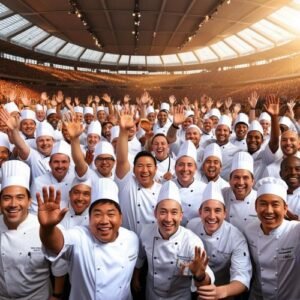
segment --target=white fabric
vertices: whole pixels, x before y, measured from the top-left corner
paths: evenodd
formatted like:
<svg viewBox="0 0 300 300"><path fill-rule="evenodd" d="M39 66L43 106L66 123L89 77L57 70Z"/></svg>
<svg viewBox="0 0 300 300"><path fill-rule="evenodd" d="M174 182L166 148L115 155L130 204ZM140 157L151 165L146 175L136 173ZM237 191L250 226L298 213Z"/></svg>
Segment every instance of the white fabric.
<svg viewBox="0 0 300 300"><path fill-rule="evenodd" d="M220 176L219 176L217 180L215 181L218 185L221 190L226 187L229 187L230 186L229 183ZM206 184L209 182L206 176L202 174L200 180L202 182Z"/></svg>
<svg viewBox="0 0 300 300"><path fill-rule="evenodd" d="M253 120L250 124L248 131L248 133L251 131L257 131L261 133L263 136L264 134L263 129L261 125L257 120Z"/></svg>
<svg viewBox="0 0 300 300"><path fill-rule="evenodd" d="M218 183L214 182L215 181L210 181L206 186L203 192L203 194L201 204L208 200L216 200L220 202L225 205L222 193Z"/></svg>
<svg viewBox="0 0 300 300"><path fill-rule="evenodd" d="M96 134L100 137L101 137L101 133L102 129L101 125L99 121L93 121L89 124L87 132L87 135L92 134Z"/></svg>
<svg viewBox="0 0 300 300"><path fill-rule="evenodd" d="M262 195L269 194L276 195L283 199L285 201L286 201L287 195L287 190L288 188L285 182L281 179L273 177L267 177L260 179L257 183L257 198L261 196Z"/></svg>
<svg viewBox="0 0 300 300"><path fill-rule="evenodd" d="M215 143L211 143L204 149L203 162L209 157L212 156L218 158L222 164L222 154L221 149L219 145Z"/></svg>
<svg viewBox="0 0 300 300"><path fill-rule="evenodd" d="M118 187L116 184L112 179L102 177L104 178L98 178L98 180L93 184L91 201L93 202L100 199L108 199L113 201L117 203L119 203L118 195L119 189L118 191Z"/></svg>
<svg viewBox="0 0 300 300"><path fill-rule="evenodd" d="M162 104L161 102L160 110L165 110L169 112L170 108L170 105L168 103L164 102Z"/></svg>
<svg viewBox="0 0 300 300"><path fill-rule="evenodd" d="M6 134L2 132L0 132L0 146L3 147L7 148L10 151L11 148L9 140L7 134Z"/></svg>
<svg viewBox="0 0 300 300"><path fill-rule="evenodd" d="M253 166L253 158L248 152L244 152L240 151L242 152L237 152L233 157L231 169L230 173L231 173L236 170L240 169L249 171L252 175L254 173Z"/></svg>
<svg viewBox="0 0 300 300"><path fill-rule="evenodd" d="M137 156L135 155L140 152L141 150L142 152L142 147L140 142L137 138L136 135L129 141L128 142L128 151L133 157Z"/></svg>
<svg viewBox="0 0 300 300"><path fill-rule="evenodd" d="M257 192L252 189L250 193L246 196L244 200L240 200L236 198L231 188L230 187L222 189L222 193L224 198L226 210L226 220L236 227L243 233L245 229L252 221L257 220L257 214L255 208L255 203L257 196Z"/></svg>
<svg viewBox="0 0 300 300"><path fill-rule="evenodd" d="M4 106L4 108L10 115L13 112L19 112L18 106L14 103L16 102L8 102L10 103L6 103Z"/></svg>
<svg viewBox="0 0 300 300"><path fill-rule="evenodd" d="M204 248L201 240L191 231L180 226L175 234L174 234L167 240L162 239L156 224L151 224L144 226L140 237L141 243L141 250L139 254L139 265L147 256L148 268L146 295L146 300L159 300L163 299L170 300L187 300L191 299L191 292L190 288L192 283L191 276L179 276L179 270L178 266L180 259L184 262L189 262L194 258L195 248L196 246L202 249ZM208 265L206 271L211 279L212 285L214 281L214 275Z"/></svg>
<svg viewBox="0 0 300 300"><path fill-rule="evenodd" d="M144 225L155 222L154 211L157 201L158 196L161 186L161 184L155 182L150 188L144 188L140 186L133 174L129 171L122 179L116 178L115 180L119 188L119 198L120 204L122 211L123 217L123 221L122 226L128 229L134 231L138 235L139 235Z"/></svg>
<svg viewBox="0 0 300 300"><path fill-rule="evenodd" d="M56 142L53 147L51 152L51 156L55 154L63 154L69 157L71 161L72 158L71 153L71 148L70 144L69 144L63 140Z"/></svg>
<svg viewBox="0 0 300 300"><path fill-rule="evenodd" d="M167 135L168 129L171 127L172 123L170 120L167 120L166 124L165 124L161 127L158 122L155 123L153 127L153 131L154 135L158 134L159 133L163 133L161 134Z"/></svg>
<svg viewBox="0 0 300 300"><path fill-rule="evenodd" d="M225 125L226 126L231 130L231 126L232 120L229 116L225 115L221 115L221 117L219 119L217 126L221 125Z"/></svg>
<svg viewBox="0 0 300 300"><path fill-rule="evenodd" d="M138 239L135 234L121 227L117 238L114 242L102 243L92 235L87 226L79 226L68 230L62 230L64 238L64 247L58 256L54 256L47 252L47 256L54 261L62 257L68 261L70 267L69 271L70 281L72 284L69 300L88 299L103 299L118 300L131 300L130 283L138 253Z"/></svg>
<svg viewBox="0 0 300 300"><path fill-rule="evenodd" d="M173 181L169 180L162 184L158 197L157 202L157 204L162 201L165 200L173 200L181 204L181 202L179 190L177 186Z"/></svg>
<svg viewBox="0 0 300 300"><path fill-rule="evenodd" d="M250 300L277 299L300 299L300 285L296 284L299 278L300 260L300 223L296 221L289 221L283 220L282 224L267 235L264 234L259 221L254 222L245 228L245 233L248 243L251 256L255 266L254 278L250 292Z"/></svg>
<svg viewBox="0 0 300 300"><path fill-rule="evenodd" d="M166 182L164 181L166 180L162 177L166 174L164 173L170 172L173 176L175 173L175 160L169 156L164 160L162 161L158 161L157 159L157 169L156 174L154 180L160 183Z"/></svg>
<svg viewBox="0 0 300 300"><path fill-rule="evenodd" d="M193 158L196 163L197 161L197 150L195 146L192 141L188 140L186 140L180 147L178 152L177 159L177 160L184 156L187 156Z"/></svg>
<svg viewBox="0 0 300 300"><path fill-rule="evenodd" d="M209 265L215 276L215 284L218 286L228 284L233 281L238 281L249 288L252 274L252 267L247 242L243 234L234 226L224 220L220 228L210 236L206 233L201 219L198 217L191 220L187 226L187 228L193 231L202 241L209 259Z"/></svg>
<svg viewBox="0 0 300 300"><path fill-rule="evenodd" d="M45 258L41 249L42 245L39 236L39 232L40 226L37 217L29 214L25 220L20 224L16 230L9 230L3 220L3 215L0 216L0 220L1 240L0 245L1 249L0 268L0 299L5 300L11 299L30 300L35 300L48 299L50 290L50 282L49 278L50 274L49 269L50 264Z"/></svg>
<svg viewBox="0 0 300 300"><path fill-rule="evenodd" d="M243 123L247 125L248 127L249 125L249 119L248 115L247 115L244 113L239 113L236 119L235 118L234 127L239 123Z"/></svg>
<svg viewBox="0 0 300 300"><path fill-rule="evenodd" d="M287 196L287 200L288 210L297 215L300 216L300 187L297 188L297 189L293 191L293 194L288 194Z"/></svg>
<svg viewBox="0 0 300 300"><path fill-rule="evenodd" d="M37 127L36 130L36 139L42 136L49 136L53 138L55 136L53 127L47 122L40 122Z"/></svg>
<svg viewBox="0 0 300 300"><path fill-rule="evenodd" d="M36 121L36 116L35 112L30 109L23 109L21 112L21 121L26 120L26 119L33 120L35 123Z"/></svg>
<svg viewBox="0 0 300 300"><path fill-rule="evenodd" d="M108 142L104 141L100 141L100 142L96 144L94 154L94 159L98 158L96 157L103 154L110 155L115 159L116 159L113 146Z"/></svg>

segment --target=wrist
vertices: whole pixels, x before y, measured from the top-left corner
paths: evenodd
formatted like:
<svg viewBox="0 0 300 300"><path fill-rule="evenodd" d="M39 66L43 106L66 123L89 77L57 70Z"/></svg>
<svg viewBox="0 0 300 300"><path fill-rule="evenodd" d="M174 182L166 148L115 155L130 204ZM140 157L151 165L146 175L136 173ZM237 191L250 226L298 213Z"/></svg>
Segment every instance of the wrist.
<svg viewBox="0 0 300 300"><path fill-rule="evenodd" d="M171 126L176 129L178 130L179 128L179 126L173 123L172 124Z"/></svg>
<svg viewBox="0 0 300 300"><path fill-rule="evenodd" d="M52 297L59 299L61 299L62 295L62 293L57 292L53 292L52 295Z"/></svg>
<svg viewBox="0 0 300 300"><path fill-rule="evenodd" d="M199 283L205 280L206 276L206 275L205 271L204 273L198 276L194 275L193 274L193 279L197 282Z"/></svg>

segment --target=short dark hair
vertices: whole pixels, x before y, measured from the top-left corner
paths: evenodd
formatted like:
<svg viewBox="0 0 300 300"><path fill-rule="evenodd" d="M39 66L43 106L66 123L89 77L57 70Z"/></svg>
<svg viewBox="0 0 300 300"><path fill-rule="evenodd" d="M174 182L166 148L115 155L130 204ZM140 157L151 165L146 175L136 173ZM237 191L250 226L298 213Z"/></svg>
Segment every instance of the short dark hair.
<svg viewBox="0 0 300 300"><path fill-rule="evenodd" d="M169 143L168 139L166 135L162 133L158 133L152 137L151 141L151 145L153 145L153 142L156 137L164 137L166 140L168 144L169 144Z"/></svg>
<svg viewBox="0 0 300 300"><path fill-rule="evenodd" d="M29 200L31 197L31 195L30 191L26 188L25 187L26 193L26 194ZM0 200L2 198L3 188L0 192Z"/></svg>
<svg viewBox="0 0 300 300"><path fill-rule="evenodd" d="M136 165L137 161L140 157L148 157L152 158L153 161L155 166L157 165L156 159L155 158L151 152L147 151L143 151L145 150L138 152L135 157L134 160L134 166Z"/></svg>
<svg viewBox="0 0 300 300"><path fill-rule="evenodd" d="M89 210L89 217L91 214L93 209L96 205L100 203L103 204L110 204L114 205L116 209L117 209L121 216L122 214L121 209L119 204L116 202L110 199L99 199L97 200L96 200L90 205Z"/></svg>

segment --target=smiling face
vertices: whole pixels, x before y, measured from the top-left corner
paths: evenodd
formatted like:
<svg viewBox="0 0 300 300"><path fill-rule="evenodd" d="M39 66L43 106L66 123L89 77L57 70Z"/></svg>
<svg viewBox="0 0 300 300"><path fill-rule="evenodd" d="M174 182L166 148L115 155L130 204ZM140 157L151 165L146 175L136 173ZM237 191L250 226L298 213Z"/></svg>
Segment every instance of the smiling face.
<svg viewBox="0 0 300 300"><path fill-rule="evenodd" d="M224 145L228 143L229 141L230 134L230 130L228 126L224 125L218 125L215 132L217 143L220 145Z"/></svg>
<svg viewBox="0 0 300 300"><path fill-rule="evenodd" d="M280 170L280 174L281 178L285 181L288 186L288 192L291 193L300 186L300 159L297 157L293 156L289 156L282 161Z"/></svg>
<svg viewBox="0 0 300 300"><path fill-rule="evenodd" d="M169 153L169 147L168 142L166 136L162 135L161 135L154 137L152 141L152 151L154 152L156 159L160 160L161 161L167 158Z"/></svg>
<svg viewBox="0 0 300 300"><path fill-rule="evenodd" d="M109 154L100 154L95 158L94 163L97 170L103 177L110 177L112 174L112 170L115 164L115 160L113 156Z"/></svg>
<svg viewBox="0 0 300 300"><path fill-rule="evenodd" d="M190 127L186 129L185 139L187 140L191 140L197 149L199 146L200 140L201 138L200 129L194 128L195 127Z"/></svg>
<svg viewBox="0 0 300 300"><path fill-rule="evenodd" d="M63 180L67 173L69 169L70 163L70 159L67 155L59 153L56 153L51 156L49 163L53 177L59 182L60 182Z"/></svg>
<svg viewBox="0 0 300 300"><path fill-rule="evenodd" d="M29 198L27 190L23 187L19 186L8 186L1 191L0 207L3 215L3 219L8 229L15 229L26 219L31 202L31 198Z"/></svg>
<svg viewBox="0 0 300 300"><path fill-rule="evenodd" d="M21 121L20 125L20 129L23 134L27 137L34 137L34 133L36 128L36 122L30 119L25 119Z"/></svg>
<svg viewBox="0 0 300 300"><path fill-rule="evenodd" d="M283 221L285 215L287 211L287 206L283 199L276 195L270 194L264 194L257 198L255 206L258 218L260 219L262 229L265 234L269 234L273 230L280 226Z"/></svg>
<svg viewBox="0 0 300 300"><path fill-rule="evenodd" d="M203 130L207 133L208 133L212 130L213 126L213 121L209 118L208 118L204 120L203 125Z"/></svg>
<svg viewBox="0 0 300 300"><path fill-rule="evenodd" d="M54 141L52 137L48 136L41 136L36 139L37 150L42 154L45 156L49 156L51 153L53 147Z"/></svg>
<svg viewBox="0 0 300 300"><path fill-rule="evenodd" d="M155 215L159 229L159 231L162 237L167 240L168 239L177 231L179 227L183 217L181 206L177 201L169 199L165 199L167 200L160 201L157 206L155 210Z"/></svg>
<svg viewBox="0 0 300 300"><path fill-rule="evenodd" d="M87 139L87 145L89 150L94 150L96 145L100 140L100 136L97 134L90 133L92 134L88 134Z"/></svg>
<svg viewBox="0 0 300 300"><path fill-rule="evenodd" d="M208 180L209 181L214 180L212 181L217 180L220 174L222 165L220 160L218 157L212 156L208 156L203 163L202 168L202 170L204 174Z"/></svg>
<svg viewBox="0 0 300 300"><path fill-rule="evenodd" d="M244 123L238 123L235 127L235 131L236 135L238 141L242 140L246 137L248 129L248 126Z"/></svg>
<svg viewBox="0 0 300 300"><path fill-rule="evenodd" d="M253 175L247 170L242 169L238 169L233 171L230 175L230 180L229 182L232 190L237 200L244 200L250 193L254 184L254 182Z"/></svg>
<svg viewBox="0 0 300 300"><path fill-rule="evenodd" d="M281 149L284 155L287 156L295 155L297 153L299 146L299 138L297 133L289 130L283 133L281 137L280 144Z"/></svg>
<svg viewBox="0 0 300 300"><path fill-rule="evenodd" d="M91 200L91 187L88 186L84 184L78 184L71 189L69 193L70 201L70 203L76 215L80 215L89 207Z"/></svg>
<svg viewBox="0 0 300 300"><path fill-rule="evenodd" d="M91 232L95 238L104 243L113 242L118 236L118 232L120 227L122 223L122 216L120 212L117 208L113 201L107 202L108 201L103 202L101 201L94 205L95 206L91 209L90 216L89 227Z"/></svg>
<svg viewBox="0 0 300 300"><path fill-rule="evenodd" d="M249 132L248 132L246 140L248 151L251 155L252 154L259 150L263 142L263 139L262 134L258 131L254 130Z"/></svg>
<svg viewBox="0 0 300 300"><path fill-rule="evenodd" d="M160 126L163 127L166 123L168 119L168 115L167 112L163 111L160 111L157 116L157 120Z"/></svg>
<svg viewBox="0 0 300 300"><path fill-rule="evenodd" d="M197 169L197 167L196 163L194 159L188 156L182 156L176 161L175 170L178 182L184 187L186 187L190 185L194 180L194 176Z"/></svg>
<svg viewBox="0 0 300 300"><path fill-rule="evenodd" d="M199 210L200 217L202 221L205 231L208 235L211 235L218 230L221 226L226 216L225 207L220 201L214 200L208 200L203 203L202 204Z"/></svg>
<svg viewBox="0 0 300 300"><path fill-rule="evenodd" d="M152 186L154 181L153 180L157 170L157 168L154 161L152 157L148 156L141 156L135 162L133 171L139 184L141 184L144 188L148 188Z"/></svg>

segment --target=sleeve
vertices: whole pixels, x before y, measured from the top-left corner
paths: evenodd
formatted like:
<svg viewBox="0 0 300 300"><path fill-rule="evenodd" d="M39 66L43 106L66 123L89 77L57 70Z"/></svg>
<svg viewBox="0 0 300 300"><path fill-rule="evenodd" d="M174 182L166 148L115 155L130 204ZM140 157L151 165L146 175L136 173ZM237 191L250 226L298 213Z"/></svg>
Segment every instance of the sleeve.
<svg viewBox="0 0 300 300"><path fill-rule="evenodd" d="M282 153L279 146L279 149L275 152L277 153L273 153L270 148L268 144L262 152L262 158L263 162L267 165L271 164L278 159L280 159L282 157Z"/></svg>
<svg viewBox="0 0 300 300"><path fill-rule="evenodd" d="M237 229L234 237L233 244L234 244L231 258L230 275L230 281L239 281L249 289L252 272L252 268L250 256L247 243L245 237Z"/></svg>

